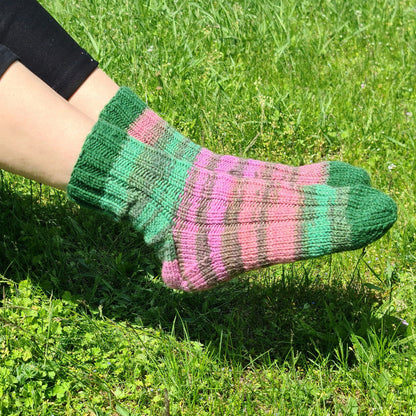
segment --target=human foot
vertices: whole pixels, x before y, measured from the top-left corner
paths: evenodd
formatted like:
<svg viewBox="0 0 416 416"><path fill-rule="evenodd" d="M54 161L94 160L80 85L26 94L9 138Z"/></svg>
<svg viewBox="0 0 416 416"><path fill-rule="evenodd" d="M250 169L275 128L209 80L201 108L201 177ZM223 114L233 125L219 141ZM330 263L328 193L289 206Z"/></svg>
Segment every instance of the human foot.
<svg viewBox="0 0 416 416"><path fill-rule="evenodd" d="M209 150L200 146L182 135L148 107L133 91L126 87L121 87L100 114L100 118L124 130L131 136L152 147L161 149L179 160L184 160L199 167L219 173L224 173L243 178L253 178L288 182L300 185L325 184L332 186L350 186L356 184L370 185L370 178L365 170L339 161L324 162L295 167L277 163L273 163L216 154Z"/></svg>
<svg viewBox="0 0 416 416"><path fill-rule="evenodd" d="M226 281L240 273L278 263L283 263L320 256L335 252L360 248L381 237L396 220L396 205L389 197L374 189L363 185L339 188L322 185L300 186L285 182L239 177L202 168L195 164L179 160L162 150L151 147L129 136L123 131L103 121L99 121L87 138L70 180L67 190L70 197L80 204L100 209L119 219L128 218L136 230L143 233L146 242L154 247L162 263L162 276L167 286L187 291L204 290Z"/></svg>

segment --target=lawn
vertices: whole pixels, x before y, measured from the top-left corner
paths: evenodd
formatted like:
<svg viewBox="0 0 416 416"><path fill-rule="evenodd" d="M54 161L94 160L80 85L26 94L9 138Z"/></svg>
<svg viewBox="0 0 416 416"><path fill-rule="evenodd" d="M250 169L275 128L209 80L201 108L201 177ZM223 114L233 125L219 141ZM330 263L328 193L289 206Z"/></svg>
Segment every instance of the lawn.
<svg viewBox="0 0 416 416"><path fill-rule="evenodd" d="M191 294L171 290L162 285L158 261L132 228L69 202L63 193L0 170L0 416L35 415L173 415L416 415L416 293L414 282L416 275L416 103L416 9L413 1L269 0L214 1L138 0L44 0L40 1L79 43L99 61L103 69L120 85L128 85L170 123L190 138L216 152L295 165L338 159L367 169L375 187L390 195L399 207L399 220L383 238L364 249L252 272L211 291Z"/></svg>

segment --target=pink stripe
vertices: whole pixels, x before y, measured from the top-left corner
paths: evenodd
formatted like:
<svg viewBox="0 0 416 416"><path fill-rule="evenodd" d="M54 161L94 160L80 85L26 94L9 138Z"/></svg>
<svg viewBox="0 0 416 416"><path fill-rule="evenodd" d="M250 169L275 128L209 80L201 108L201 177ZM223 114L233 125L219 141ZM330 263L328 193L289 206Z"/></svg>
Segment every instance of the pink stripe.
<svg viewBox="0 0 416 416"><path fill-rule="evenodd" d="M214 218L217 225L214 227L210 227L208 234L208 244L212 261L212 266L218 280L225 280L227 277L227 272L222 259L222 237L225 229L224 222L228 206L232 196L232 190L236 181L236 179L230 176L220 175L217 179L213 189L213 195L215 199L213 199L207 214L207 223L214 223ZM215 198L216 195L221 195L221 199L225 197L228 201L224 202Z"/></svg>
<svg viewBox="0 0 416 416"><path fill-rule="evenodd" d="M296 241L298 238L299 220L295 220L299 214L299 208L302 198L298 190L285 187L281 187L278 192L278 196L280 203L276 204L276 208L269 213L269 220L276 219L270 222L267 228L267 256L270 262L275 263L282 263L296 260L297 256L297 246Z"/></svg>
<svg viewBox="0 0 416 416"><path fill-rule="evenodd" d="M187 206L188 210L186 219L196 225L196 215L204 196L206 185L208 183L213 179L214 174L206 170L199 169L192 167L189 173L185 186L184 195L190 196L191 204ZM195 177L196 175L197 179L195 183L190 183L190 178ZM194 169L197 173L197 175L194 174Z"/></svg>
<svg viewBox="0 0 416 416"><path fill-rule="evenodd" d="M185 185L184 192L178 211L186 211L186 216L184 221L179 219L175 224L173 231L174 239L177 244L177 254L186 268L183 272L183 279L188 280L190 279L199 281L204 280L198 266L196 251L196 242L198 230L196 223L196 216L202 195L202 191L209 175L203 173L207 172L193 167L190 171ZM194 184L190 181L196 176L198 178ZM189 198L193 198L191 204L189 204Z"/></svg>
<svg viewBox="0 0 416 416"><path fill-rule="evenodd" d="M150 109L146 108L143 112L130 126L128 132L129 135L142 142L149 145L154 146L162 134L166 123L163 119Z"/></svg>
<svg viewBox="0 0 416 416"><path fill-rule="evenodd" d="M238 239L241 251L241 257L243 264L244 270L251 270L258 267L259 257L258 258L257 236L257 232L258 224L252 221L252 219L250 223L250 215L252 218L253 212L246 210L241 212L239 218L240 223L245 220L245 224L241 227L244 231L238 233Z"/></svg>
<svg viewBox="0 0 416 416"><path fill-rule="evenodd" d="M268 183L268 181L248 179L242 177L241 181L244 181L239 193L238 197L242 199L246 203L254 200L257 201L261 201L263 198L265 188Z"/></svg>
<svg viewBox="0 0 416 416"><path fill-rule="evenodd" d="M299 167L299 174L297 182L299 184L305 185L309 185L320 184L325 183L326 177L326 172L322 163L316 163L314 164L306 165Z"/></svg>
<svg viewBox="0 0 416 416"><path fill-rule="evenodd" d="M182 263L184 268L182 271L182 287L188 286L188 282L192 280L203 280L202 276L199 269L196 252L196 240L198 229L194 224L190 224L186 222L183 222L180 232L178 234L174 229L174 239L176 242L177 254Z"/></svg>
<svg viewBox="0 0 416 416"><path fill-rule="evenodd" d="M276 163L274 167L273 172L271 179L271 180L280 182L282 181L289 180L291 173L292 167L282 164L280 164Z"/></svg>
<svg viewBox="0 0 416 416"><path fill-rule="evenodd" d="M228 155L221 157L215 169L215 172L220 173L226 173L228 174L235 166L238 162L240 160L236 157Z"/></svg>
<svg viewBox="0 0 416 416"><path fill-rule="evenodd" d="M259 257L258 236L259 220L267 220L267 218L262 218L262 211L264 208L264 204L259 203L251 204L246 196L242 205L238 220L241 227L238 237L241 253L241 259L245 270L251 270L259 267ZM251 181L250 190L259 202L264 198L265 193L265 189L269 182L258 180L260 181Z"/></svg>
<svg viewBox="0 0 416 416"><path fill-rule="evenodd" d="M195 160L194 165L201 168L205 168L209 163L212 158L213 153L207 149L206 148L202 148L200 152L198 154Z"/></svg>
<svg viewBox="0 0 416 416"><path fill-rule="evenodd" d="M179 266L178 260L174 260L172 261L167 261L163 262L162 269L162 277L166 285L171 288L175 289L186 290L184 291L190 290L187 282L183 280Z"/></svg>
<svg viewBox="0 0 416 416"><path fill-rule="evenodd" d="M257 161L252 159L248 159L244 161L246 164L244 168L243 177L252 178L257 178L255 177L261 178L261 172L262 168L261 164Z"/></svg>

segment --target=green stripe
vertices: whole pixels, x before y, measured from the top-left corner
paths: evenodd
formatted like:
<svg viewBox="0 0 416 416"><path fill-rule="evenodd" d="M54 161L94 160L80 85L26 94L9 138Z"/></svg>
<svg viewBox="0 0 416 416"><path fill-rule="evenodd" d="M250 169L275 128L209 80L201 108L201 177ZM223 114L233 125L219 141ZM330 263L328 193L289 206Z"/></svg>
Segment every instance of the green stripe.
<svg viewBox="0 0 416 416"><path fill-rule="evenodd" d="M304 201L307 203L309 212L316 219L309 221L307 221L304 228L304 239L303 244L305 248L303 252L307 257L315 257L330 253L332 248L331 239L331 219L329 211L331 205L335 204L337 194L336 189L328 187L324 189L314 185L315 190L314 201Z"/></svg>
<svg viewBox="0 0 416 416"><path fill-rule="evenodd" d="M99 121L87 138L68 185L68 193L71 198L82 205L101 209L116 218L129 217L136 229L144 232L145 241L150 244L154 244L161 260L174 260L176 256L171 234L175 216L180 202L180 197L185 187L188 169L191 165L176 160L160 150L154 149L130 137L121 130L110 125L104 121Z"/></svg>
<svg viewBox="0 0 416 416"><path fill-rule="evenodd" d="M191 141L180 133L172 128L173 127L168 126L164 135L159 139L157 143L157 147L165 150L168 154L173 155L176 159L184 160L190 163L193 163L195 159L201 148L199 145Z"/></svg>
<svg viewBox="0 0 416 416"><path fill-rule="evenodd" d="M148 244L152 244L166 237L167 232L171 230L174 218L180 202L180 197L185 187L189 165L177 161L173 158L162 154L159 150L153 149L134 140L135 145L140 144L144 150L140 157L147 162L141 166L139 160L135 165L136 168L130 172L130 176L127 180L127 189L133 190L126 196L126 200L132 201L136 201L134 205L130 207L128 215L132 219L134 227L139 230L143 230L145 239ZM129 152L128 147L125 151Z"/></svg>
<svg viewBox="0 0 416 416"><path fill-rule="evenodd" d="M105 209L104 203L106 199L119 201L116 211L114 212L117 217L123 217L127 215L126 211L128 210L129 194L124 182L130 177L132 172L134 169L137 162L144 150L144 146L139 144L140 142L136 141L120 131L120 136L123 135L123 144L120 150L117 158L114 162L107 179L104 194L107 198L103 199L101 203L102 208ZM132 158L133 154L136 163L128 163Z"/></svg>
<svg viewBox="0 0 416 416"><path fill-rule="evenodd" d="M347 210L347 216L348 220L351 225L351 237L354 242L353 248L359 248L376 240L387 232L397 219L397 207L394 201L388 196L372 188L361 186L356 186L355 192L351 192L349 199L349 206ZM362 231L367 227L372 227L372 233L370 234ZM357 218L357 210L361 214ZM383 215L380 214L383 207Z"/></svg>
<svg viewBox="0 0 416 416"><path fill-rule="evenodd" d="M326 168L327 184L331 186L342 186L358 184L371 185L371 181L369 176L367 172L363 169L352 166L342 162L336 161L331 161L326 163Z"/></svg>
<svg viewBox="0 0 416 416"><path fill-rule="evenodd" d="M162 236L165 236L167 231L171 230L173 223L180 201L180 197L185 187L186 179L188 175L187 170L182 163L174 163L164 168L164 178L154 188L152 194L152 200L159 206L168 198L171 202L171 206L167 207L165 202L165 209L163 212L159 211L156 216L154 221L145 229L145 240L152 244Z"/></svg>
<svg viewBox="0 0 416 416"><path fill-rule="evenodd" d="M115 215L119 217L128 216L137 230L143 230L146 243L153 244L163 239L172 228L174 219L186 181L188 165L177 161L173 158L165 155L159 150L151 148L132 138L125 136L127 138L116 159L107 179L104 195L101 201L101 207L108 210L107 201L117 198L119 206Z"/></svg>
<svg viewBox="0 0 416 416"><path fill-rule="evenodd" d="M126 131L127 131L130 126L142 113L148 106L132 91L126 87L121 87L100 113L100 118Z"/></svg>
<svg viewBox="0 0 416 416"><path fill-rule="evenodd" d="M124 134L118 129L102 121L98 121L94 126L91 132L87 137L83 145L81 152L73 170L67 189L68 196L81 205L90 207L103 209L114 216L118 217L118 212L114 212L114 207L123 202L123 195L115 196L109 200L106 191L108 180L112 167L116 164L125 141Z"/></svg>

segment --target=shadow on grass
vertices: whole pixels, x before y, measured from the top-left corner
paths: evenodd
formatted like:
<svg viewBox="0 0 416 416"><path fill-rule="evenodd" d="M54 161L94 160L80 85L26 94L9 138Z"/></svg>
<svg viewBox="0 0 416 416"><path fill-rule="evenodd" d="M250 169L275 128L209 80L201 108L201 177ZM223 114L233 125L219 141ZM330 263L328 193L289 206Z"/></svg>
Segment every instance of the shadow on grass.
<svg viewBox="0 0 416 416"><path fill-rule="evenodd" d="M246 365L251 359L264 360L284 360L290 352L305 357L332 354L341 342L347 349L351 333L366 337L369 328L390 332L394 336L398 336L399 320L388 316L376 316L374 306L380 299L360 285L346 287L336 282L325 284L319 275L319 261L269 268L210 291L192 294L182 293L168 289L157 276L158 268L155 256L129 226L115 223L108 217L86 210L79 210L59 193L48 195L37 185L33 195L19 194L8 186L0 187L0 225L2 236L0 247L0 273L17 282L28 277L45 291L59 298L67 291L80 302L80 308L102 308L104 315L113 320L126 321L175 333L178 338L187 336L208 346L225 358ZM256 283L256 276L261 277L262 283ZM307 270L305 264L317 266Z"/></svg>

